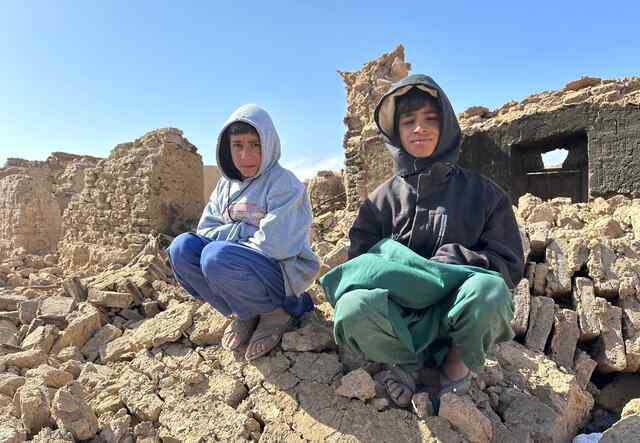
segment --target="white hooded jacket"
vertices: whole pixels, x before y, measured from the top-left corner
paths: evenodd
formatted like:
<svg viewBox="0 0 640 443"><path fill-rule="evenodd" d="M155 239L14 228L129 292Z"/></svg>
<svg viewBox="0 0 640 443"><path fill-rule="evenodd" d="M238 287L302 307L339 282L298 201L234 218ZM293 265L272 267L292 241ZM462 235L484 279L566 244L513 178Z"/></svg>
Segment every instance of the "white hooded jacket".
<svg viewBox="0 0 640 443"><path fill-rule="evenodd" d="M287 296L302 294L312 283L320 267L319 260L310 247L309 232L313 217L310 202L304 186L292 172L279 165L280 141L272 120L266 111L253 104L241 106L232 114L220 131L216 149L216 157L221 176L198 223L197 233L213 240L233 241L250 247L277 261L282 269ZM248 123L255 128L260 138L262 153L260 168L255 176L244 180L233 179L233 175L221 154L222 149L226 149L224 133L231 123L242 121Z"/></svg>

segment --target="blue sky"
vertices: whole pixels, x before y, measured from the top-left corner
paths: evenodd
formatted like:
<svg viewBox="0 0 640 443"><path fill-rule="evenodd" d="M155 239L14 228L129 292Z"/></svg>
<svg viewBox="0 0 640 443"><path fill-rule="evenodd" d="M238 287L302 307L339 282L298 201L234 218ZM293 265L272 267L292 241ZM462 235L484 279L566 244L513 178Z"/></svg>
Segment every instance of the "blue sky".
<svg viewBox="0 0 640 443"><path fill-rule="evenodd" d="M566 82L584 75L615 78L640 74L640 37L638 33L640 2L625 0L613 3L584 1L494 2L376 2L312 1L228 2L111 1L99 2L2 0L0 20L0 165L8 156L43 160L54 150L106 157L116 144L129 141L156 127L178 126L199 149L205 164L214 164L213 145L219 128L236 106L252 101L270 111L283 142L283 163L305 177L318 168L338 169L342 161L343 116L346 108L344 86L336 70L357 70L367 61L403 43L413 73L430 73L446 90L457 112L476 104L492 108L538 91L561 88Z"/></svg>

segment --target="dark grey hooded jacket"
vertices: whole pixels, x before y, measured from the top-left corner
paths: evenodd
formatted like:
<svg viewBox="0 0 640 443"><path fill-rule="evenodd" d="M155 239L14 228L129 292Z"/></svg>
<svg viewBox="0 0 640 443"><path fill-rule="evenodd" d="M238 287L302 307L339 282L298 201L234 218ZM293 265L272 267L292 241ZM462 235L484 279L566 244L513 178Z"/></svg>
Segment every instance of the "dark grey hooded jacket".
<svg viewBox="0 0 640 443"><path fill-rule="evenodd" d="M349 259L368 251L370 247L383 238L392 238L407 246L425 258L447 263L477 266L500 272L509 287L513 288L522 278L524 265L521 239L509 199L504 191L490 180L475 172L463 168L455 164L458 158L461 132L455 113L446 95L433 79L424 75L413 75L395 84L381 99L375 110L374 119L385 139L387 147L395 163L395 175L372 192L362 205L349 233L350 240ZM415 158L401 147L394 123L395 99L413 87L417 87L437 97L441 110L440 137L434 153L428 158Z"/></svg>

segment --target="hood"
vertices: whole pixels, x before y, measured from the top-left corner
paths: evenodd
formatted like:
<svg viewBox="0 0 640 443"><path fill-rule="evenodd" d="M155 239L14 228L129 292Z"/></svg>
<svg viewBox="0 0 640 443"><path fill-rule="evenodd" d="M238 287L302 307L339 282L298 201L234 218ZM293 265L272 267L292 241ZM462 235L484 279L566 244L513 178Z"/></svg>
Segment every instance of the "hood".
<svg viewBox="0 0 640 443"><path fill-rule="evenodd" d="M270 169L278 162L281 153L280 140L270 116L266 111L254 104L248 104L242 106L232 113L220 131L217 142L216 151L216 161L221 174L226 178L230 180L239 180L239 178L233 173L228 139L223 136L227 128L234 122L244 122L249 124L255 128L259 136L261 144L261 164L257 174L254 178L258 177ZM224 148L229 154L225 156L222 152Z"/></svg>
<svg viewBox="0 0 640 443"><path fill-rule="evenodd" d="M435 162L446 162L455 163L458 159L461 134L459 123L451 105L445 93L431 77L424 75L412 75L392 85L390 89L380 100L374 112L374 119L380 131L385 138L386 146L394 161L397 175L406 176L430 169ZM402 148L399 137L395 130L394 124L395 106L395 98L404 94L414 87L418 88L432 95L439 101L441 110L441 121L439 141L433 154L426 158L416 158Z"/></svg>

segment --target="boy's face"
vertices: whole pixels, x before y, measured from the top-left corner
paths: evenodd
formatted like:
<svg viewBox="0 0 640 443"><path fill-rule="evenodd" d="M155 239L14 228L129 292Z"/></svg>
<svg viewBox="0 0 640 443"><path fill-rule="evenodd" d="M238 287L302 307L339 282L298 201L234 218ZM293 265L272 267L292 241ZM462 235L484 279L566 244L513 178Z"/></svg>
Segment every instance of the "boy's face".
<svg viewBox="0 0 640 443"><path fill-rule="evenodd" d="M244 179L253 177L258 173L261 163L261 145L259 137L254 131L249 133L236 135L229 135L230 147L233 164L238 170Z"/></svg>
<svg viewBox="0 0 640 443"><path fill-rule="evenodd" d="M440 119L440 115L433 107L431 103L427 103L425 106L413 112L401 115L398 123L400 140L403 148L410 154L417 158L423 158L431 156L435 150L439 139Z"/></svg>

